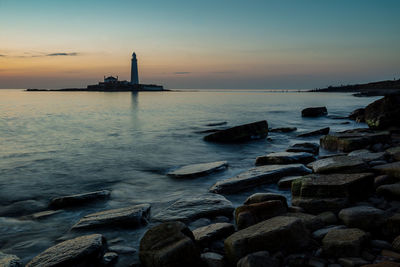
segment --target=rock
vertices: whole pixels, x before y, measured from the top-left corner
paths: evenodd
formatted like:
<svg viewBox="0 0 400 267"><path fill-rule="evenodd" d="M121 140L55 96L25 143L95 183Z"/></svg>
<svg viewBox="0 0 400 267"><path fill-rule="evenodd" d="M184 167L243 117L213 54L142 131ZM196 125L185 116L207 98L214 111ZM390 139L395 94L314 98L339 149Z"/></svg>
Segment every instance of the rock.
<svg viewBox="0 0 400 267"><path fill-rule="evenodd" d="M348 156L357 157L361 159L366 162L377 161L386 159L385 158L385 153L383 152L377 152L375 153L365 149L361 149L363 150L356 150L349 153Z"/></svg>
<svg viewBox="0 0 400 267"><path fill-rule="evenodd" d="M392 95L389 95L370 104L365 108L365 121L371 129L384 129L395 126L400 126L400 120L398 119L400 115L400 94L396 94Z"/></svg>
<svg viewBox="0 0 400 267"><path fill-rule="evenodd" d="M284 215L284 216L293 217L300 219L306 227L308 229L311 231L314 231L323 227L324 225L323 221L318 217L317 216L305 213L298 212L294 213L289 212Z"/></svg>
<svg viewBox="0 0 400 267"><path fill-rule="evenodd" d="M391 177L387 175L381 175L374 178L374 187L376 188L382 185L391 184L393 184L397 182L398 180L397 178Z"/></svg>
<svg viewBox="0 0 400 267"><path fill-rule="evenodd" d="M226 216L231 218L233 213L234 208L231 202L221 195L208 193L196 196L184 198L178 200L168 207L157 214L153 218L154 220L163 222L170 221L180 221L186 223L204 217L213 217L221 215Z"/></svg>
<svg viewBox="0 0 400 267"><path fill-rule="evenodd" d="M32 259L26 266L28 267L41 266L39 267L52 266L95 266L100 265L106 248L106 242L102 235L98 234L92 234L78 237L73 239L62 242L49 248Z"/></svg>
<svg viewBox="0 0 400 267"><path fill-rule="evenodd" d="M283 127L281 128L273 128L269 129L269 132L273 132L286 133L295 131L298 129L295 127Z"/></svg>
<svg viewBox="0 0 400 267"><path fill-rule="evenodd" d="M100 190L102 191L98 191L86 193L72 195L59 197L52 199L49 206L52 208L57 209L71 207L75 206L79 206L93 201L106 199L110 197L110 191L108 190Z"/></svg>
<svg viewBox="0 0 400 267"><path fill-rule="evenodd" d="M5 267L22 267L23 265L23 264L20 258L14 255L8 254L7 254L0 252L0 266Z"/></svg>
<svg viewBox="0 0 400 267"><path fill-rule="evenodd" d="M287 204L279 200L272 200L268 201L240 206L235 210L235 218L238 229L243 229L255 224L261 221L266 220L279 215L286 213L287 209Z"/></svg>
<svg viewBox="0 0 400 267"><path fill-rule="evenodd" d="M370 247L381 249L390 249L388 250L392 249L392 245L388 242L383 240L371 240L370 245L372 246Z"/></svg>
<svg viewBox="0 0 400 267"><path fill-rule="evenodd" d="M238 263L237 262L237 267L279 267L280 265L279 261L277 259L270 257L269 253L266 251L257 251L259 252L252 253L240 259Z"/></svg>
<svg viewBox="0 0 400 267"><path fill-rule="evenodd" d="M204 137L205 141L217 142L226 143L232 143L243 142L256 139L263 139L267 137L268 133L268 124L266 120L248 124L242 125L227 129L218 131Z"/></svg>
<svg viewBox="0 0 400 267"><path fill-rule="evenodd" d="M385 211L369 206L357 206L344 209L339 212L339 217L344 223L347 227L354 228L358 228L369 231L373 231L381 228L385 224L387 219L387 215Z"/></svg>
<svg viewBox="0 0 400 267"><path fill-rule="evenodd" d="M361 159L356 157L344 156L338 156L336 157L332 157L318 160L311 163L310 165L315 173L353 173L362 172L369 169L365 162Z"/></svg>
<svg viewBox="0 0 400 267"><path fill-rule="evenodd" d="M391 184L383 185L379 186L376 190L377 194L385 197L391 199L400 199L400 183L395 183L397 184Z"/></svg>
<svg viewBox="0 0 400 267"><path fill-rule="evenodd" d="M191 221L189 225L188 225L191 230L194 229L209 225L211 224L211 220L208 218L201 218L199 219L198 219L192 222Z"/></svg>
<svg viewBox="0 0 400 267"><path fill-rule="evenodd" d="M386 150L386 153L395 161L400 161L400 146L396 146L398 147L392 147Z"/></svg>
<svg viewBox="0 0 400 267"><path fill-rule="evenodd" d="M392 237L392 238L397 236L400 235L400 213L396 213L387 219L386 225L383 228L383 233L386 235L384 236Z"/></svg>
<svg viewBox="0 0 400 267"><path fill-rule="evenodd" d="M184 166L178 169L168 173L167 175L178 178L183 178L198 177L207 175L213 172L220 171L226 169L228 165L228 161L219 161L217 162L203 163Z"/></svg>
<svg viewBox="0 0 400 267"><path fill-rule="evenodd" d="M343 225L331 225L324 228L320 229L317 230L312 233L312 237L317 240L322 240L329 231L336 229L345 229L347 228Z"/></svg>
<svg viewBox="0 0 400 267"><path fill-rule="evenodd" d="M41 220L52 216L63 212L63 210L45 210L47 211L43 211L32 214L26 217L34 220Z"/></svg>
<svg viewBox="0 0 400 267"><path fill-rule="evenodd" d="M206 246L207 244L220 238L223 238L228 236L232 234L235 230L234 225L229 223L217 223L213 224L198 228L192 231L195 239L197 243L203 245L201 246Z"/></svg>
<svg viewBox="0 0 400 267"><path fill-rule="evenodd" d="M390 132L376 132L366 129L356 129L323 136L320 140L320 146L328 150L337 151L350 152L356 150L363 149L371 145L378 143L388 143L390 140Z"/></svg>
<svg viewBox="0 0 400 267"><path fill-rule="evenodd" d="M226 193L226 194L239 192L255 187L265 184L276 183L280 178L292 175L302 175L307 174L312 172L302 164L291 164L289 165L268 165L256 167L252 168L245 172L241 173L234 177L220 181L215 184L211 187L210 191L214 193Z"/></svg>
<svg viewBox="0 0 400 267"><path fill-rule="evenodd" d="M328 232L322 241L323 248L323 252L326 256L331 257L354 257L359 256L362 250L364 244L367 242L368 238L367 234L363 231L359 229L355 228L351 228L347 229L334 229Z"/></svg>
<svg viewBox="0 0 400 267"><path fill-rule="evenodd" d="M338 220L335 214L336 213L330 212L332 211L328 211L326 212L322 212L316 216L322 220L324 224L329 225L336 224Z"/></svg>
<svg viewBox="0 0 400 267"><path fill-rule="evenodd" d="M273 200L280 200L287 208L287 201L286 197L280 194L272 193L256 193L254 194L253 194L246 199L244 203L246 205L263 202Z"/></svg>
<svg viewBox="0 0 400 267"><path fill-rule="evenodd" d="M216 216L213 220L214 223L227 223L231 222L231 219L225 216Z"/></svg>
<svg viewBox="0 0 400 267"><path fill-rule="evenodd" d="M285 251L295 251L308 245L309 241L310 241L308 232L300 219L291 217L279 216L264 221L239 231L228 237L225 241L225 249L227 258L233 263L237 262L241 258L253 252L266 250L270 252Z"/></svg>
<svg viewBox="0 0 400 267"><path fill-rule="evenodd" d="M216 126L220 126L225 125L228 123L225 121L221 122L211 123L204 125L210 127Z"/></svg>
<svg viewBox="0 0 400 267"><path fill-rule="evenodd" d="M400 236L398 236L393 240L392 245L392 247L395 251L400 252Z"/></svg>
<svg viewBox="0 0 400 267"><path fill-rule="evenodd" d="M136 253L136 249L132 247L119 245L113 245L108 248L108 250L119 254L132 254Z"/></svg>
<svg viewBox="0 0 400 267"><path fill-rule="evenodd" d="M192 232L181 222L166 222L151 228L146 232L140 242L140 248L139 257L144 267L176 267L199 266L200 258L200 254L195 244Z"/></svg>
<svg viewBox="0 0 400 267"><path fill-rule="evenodd" d="M281 152L275 153L275 152L264 156L260 156L256 158L255 166L256 164L256 166L272 164L290 164L299 163L306 164L311 162L315 160L315 156L312 154L305 152Z"/></svg>
<svg viewBox="0 0 400 267"><path fill-rule="evenodd" d="M328 112L326 107L312 107L304 109L303 109L301 113L302 113L302 117L316 117L323 116L327 115Z"/></svg>
<svg viewBox="0 0 400 267"><path fill-rule="evenodd" d="M338 263L342 265L344 267L357 267L362 266L371 263L361 258L351 257L347 257L345 258L340 258L338 259Z"/></svg>
<svg viewBox="0 0 400 267"><path fill-rule="evenodd" d="M390 258L391 260L400 261L400 254L396 252L388 250L382 250L381 255L385 257L386 258Z"/></svg>
<svg viewBox="0 0 400 267"><path fill-rule="evenodd" d="M355 110L348 116L349 119L354 120L357 122L365 122L365 110L364 108L360 108Z"/></svg>
<svg viewBox="0 0 400 267"><path fill-rule="evenodd" d="M373 167L373 171L374 170L382 174L385 174L392 177L399 178L400 178L400 162L392 162L394 163L390 163Z"/></svg>
<svg viewBox="0 0 400 267"><path fill-rule="evenodd" d="M316 130L304 133L297 135L297 137L306 137L322 135L327 135L329 132L330 131L330 127L325 127L327 128L323 128Z"/></svg>
<svg viewBox="0 0 400 267"><path fill-rule="evenodd" d="M103 259L103 266L111 266L115 265L118 260L118 254L114 252L108 252L104 254Z"/></svg>
<svg viewBox="0 0 400 267"><path fill-rule="evenodd" d="M286 151L289 152L305 152L310 153L316 155L318 155L319 151L319 145L315 143L310 143L306 142L304 143L297 143L289 147Z"/></svg>
<svg viewBox="0 0 400 267"><path fill-rule="evenodd" d="M400 267L400 263L389 261L385 261L383 262L379 262L379 263L363 265L362 267Z"/></svg>
<svg viewBox="0 0 400 267"><path fill-rule="evenodd" d="M20 216L30 214L37 212L42 211L47 208L47 204L40 201L34 200L23 200L25 201L21 201L15 202L10 205L6 206L4 205L0 206L0 217L7 217Z"/></svg>
<svg viewBox="0 0 400 267"><path fill-rule="evenodd" d="M108 210L103 211L87 215L80 219L72 228L74 230L87 228L91 228L111 226L121 226L125 227L134 228L138 227L143 224L146 224L149 218L150 214L150 210L151 206L148 204L142 204L124 208Z"/></svg>
<svg viewBox="0 0 400 267"><path fill-rule="evenodd" d="M201 254L201 260L206 263L206 266L209 267L224 267L225 265L224 259L222 255L212 252L209 252Z"/></svg>
<svg viewBox="0 0 400 267"><path fill-rule="evenodd" d="M291 187L292 182L295 180L302 178L302 176L289 176L280 179L277 184L280 189L290 189Z"/></svg>
<svg viewBox="0 0 400 267"><path fill-rule="evenodd" d="M340 210L348 206L349 202L348 198L321 198L315 197L317 198L307 197L294 197L292 200L292 205L300 207L307 213L316 214L326 211L338 212Z"/></svg>

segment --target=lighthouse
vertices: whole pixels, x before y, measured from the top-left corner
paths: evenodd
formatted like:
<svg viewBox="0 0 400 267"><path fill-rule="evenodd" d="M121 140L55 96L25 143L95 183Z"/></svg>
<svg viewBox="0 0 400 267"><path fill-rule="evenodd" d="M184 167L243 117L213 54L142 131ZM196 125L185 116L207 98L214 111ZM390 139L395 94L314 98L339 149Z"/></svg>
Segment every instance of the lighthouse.
<svg viewBox="0 0 400 267"><path fill-rule="evenodd" d="M135 51L132 55L131 64L131 84L139 84L138 73L137 59L136 56Z"/></svg>

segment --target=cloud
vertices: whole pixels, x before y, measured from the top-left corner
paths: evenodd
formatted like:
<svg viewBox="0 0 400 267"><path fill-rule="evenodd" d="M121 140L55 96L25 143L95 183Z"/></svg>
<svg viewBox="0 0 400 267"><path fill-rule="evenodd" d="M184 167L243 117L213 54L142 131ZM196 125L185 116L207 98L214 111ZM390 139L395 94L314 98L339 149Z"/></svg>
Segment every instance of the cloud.
<svg viewBox="0 0 400 267"><path fill-rule="evenodd" d="M57 53L52 53L45 55L48 56L76 56L79 54L76 52L69 53L63 52L59 52Z"/></svg>
<svg viewBox="0 0 400 267"><path fill-rule="evenodd" d="M0 57L6 57L6 55L0 54Z"/></svg>
<svg viewBox="0 0 400 267"><path fill-rule="evenodd" d="M182 75L191 74L191 72L174 72L174 74L178 75Z"/></svg>

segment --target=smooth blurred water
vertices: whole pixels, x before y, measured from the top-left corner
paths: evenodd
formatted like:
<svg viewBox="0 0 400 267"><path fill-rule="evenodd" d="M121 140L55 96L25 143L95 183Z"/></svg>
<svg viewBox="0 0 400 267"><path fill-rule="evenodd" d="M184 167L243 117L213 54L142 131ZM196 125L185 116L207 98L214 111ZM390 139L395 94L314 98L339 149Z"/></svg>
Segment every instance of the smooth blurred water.
<svg viewBox="0 0 400 267"><path fill-rule="evenodd" d="M318 142L318 138L295 138L298 133L329 126L334 131L366 126L362 124L340 124L346 121L327 117L317 118L301 118L301 109L312 106L327 106L330 115L346 116L354 109L366 106L377 98L358 98L343 93L314 93L223 90L216 91L144 92L137 93L73 92L26 92L19 90L0 90L0 206L6 206L14 202L33 199L46 204L52 197L104 189L113 190L110 201L63 212L40 222L24 221L0 217L0 250L15 254L27 260L52 244L59 238L68 233L68 229L82 216L91 212L109 208L116 208L138 203L151 203L153 214L180 197L206 192L218 180L230 177L253 166L256 157L272 151L283 151L291 144L302 141ZM241 144L217 144L204 142L198 131L221 127L207 127L206 124L227 121L227 127L266 119L271 127L297 127L299 131L292 133L269 133L270 141L262 140ZM180 180L170 178L165 175L169 170L183 165L215 161L227 160L230 165L227 171L196 179ZM146 228L135 231L104 233L110 238L123 235L126 245L137 246L138 240ZM263 190L277 191L274 185L228 197L237 205L252 192Z"/></svg>

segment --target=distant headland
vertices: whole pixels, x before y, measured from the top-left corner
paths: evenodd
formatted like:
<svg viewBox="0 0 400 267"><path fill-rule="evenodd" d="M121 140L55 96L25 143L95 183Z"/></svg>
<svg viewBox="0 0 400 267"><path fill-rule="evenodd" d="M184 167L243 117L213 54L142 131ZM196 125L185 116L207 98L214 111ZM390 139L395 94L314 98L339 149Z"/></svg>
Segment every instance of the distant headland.
<svg viewBox="0 0 400 267"><path fill-rule="evenodd" d="M132 54L131 65L131 82L124 80L122 81L118 80L118 75L117 77L109 76L108 77L104 76L104 81L94 85L89 85L85 88L74 88L52 89L34 89L32 88L25 90L30 92L35 91L86 91L109 92L113 92L136 91L166 91L162 85L148 84L140 84L139 81L138 71L137 58L135 52Z"/></svg>
<svg viewBox="0 0 400 267"><path fill-rule="evenodd" d="M317 88L309 91L314 92L354 92L356 96L378 96L385 95L393 93L397 93L400 92L400 79L396 80L389 80L383 81L373 82L362 84L347 85L333 86L329 86L326 88Z"/></svg>

